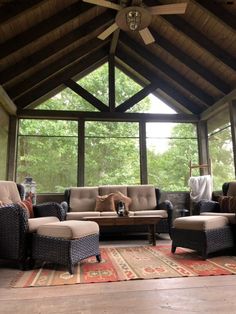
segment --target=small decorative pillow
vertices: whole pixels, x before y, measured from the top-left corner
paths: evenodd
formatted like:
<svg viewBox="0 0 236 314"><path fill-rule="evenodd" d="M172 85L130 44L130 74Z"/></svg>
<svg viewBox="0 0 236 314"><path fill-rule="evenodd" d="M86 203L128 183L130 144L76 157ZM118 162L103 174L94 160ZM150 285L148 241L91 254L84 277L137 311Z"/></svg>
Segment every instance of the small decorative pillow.
<svg viewBox="0 0 236 314"><path fill-rule="evenodd" d="M128 210L129 210L129 207L132 201L132 199L130 197L126 196L120 192L119 191L115 193L114 194L114 199L115 205L117 208L117 204L120 202L123 202L125 205L125 209Z"/></svg>
<svg viewBox="0 0 236 314"><path fill-rule="evenodd" d="M30 218L34 218L34 214L32 201L30 199L26 199L28 200L25 200L18 202L19 205L25 209L26 209L28 217Z"/></svg>
<svg viewBox="0 0 236 314"><path fill-rule="evenodd" d="M230 196L220 196L219 199L219 201L221 212L232 213L236 213L236 197Z"/></svg>
<svg viewBox="0 0 236 314"><path fill-rule="evenodd" d="M112 193L108 194L110 195L97 196L96 198L96 202L95 211L105 212L110 211L116 211L115 209L114 198L114 194Z"/></svg>

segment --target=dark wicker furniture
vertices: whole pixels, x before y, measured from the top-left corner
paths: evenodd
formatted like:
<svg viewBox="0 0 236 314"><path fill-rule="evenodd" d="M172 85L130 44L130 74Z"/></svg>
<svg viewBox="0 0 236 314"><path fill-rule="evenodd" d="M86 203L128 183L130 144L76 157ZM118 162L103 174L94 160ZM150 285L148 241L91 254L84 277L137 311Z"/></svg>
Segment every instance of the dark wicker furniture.
<svg viewBox="0 0 236 314"><path fill-rule="evenodd" d="M20 205L16 204L12 204L0 208L0 259L9 259L16 260L20 268L23 269L25 268L30 255L31 245L31 234L29 234L29 220L25 210ZM62 220L65 218L65 212L61 205L57 203L44 203L33 207L35 217L55 216ZM24 193L24 187L18 184L17 187L22 200Z"/></svg>
<svg viewBox="0 0 236 314"><path fill-rule="evenodd" d="M195 250L201 254L203 259L207 258L208 254L218 251L230 248L233 248L234 244L233 234L232 234L230 225L225 227L217 229L212 229L204 231L196 230L172 229L172 247L171 251L174 253L177 247L182 247L190 249Z"/></svg>
<svg viewBox="0 0 236 314"><path fill-rule="evenodd" d="M99 234L95 234L89 235L79 239L69 240L61 238L51 237L34 234L33 237L32 253L32 257L34 260L38 260L50 262L63 265L67 267L70 274L73 274L73 268L75 264L82 260L91 256L96 256L97 261L100 262L101 261L101 257L99 249Z"/></svg>

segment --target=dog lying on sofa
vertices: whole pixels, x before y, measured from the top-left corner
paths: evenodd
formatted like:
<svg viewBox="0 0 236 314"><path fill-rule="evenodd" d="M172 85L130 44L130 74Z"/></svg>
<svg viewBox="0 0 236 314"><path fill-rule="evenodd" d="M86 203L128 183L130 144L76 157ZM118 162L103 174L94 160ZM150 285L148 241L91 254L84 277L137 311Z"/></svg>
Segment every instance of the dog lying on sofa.
<svg viewBox="0 0 236 314"><path fill-rule="evenodd" d="M160 189L156 188L152 185L103 185L105 186L89 187L72 187L65 190L65 200L68 205L68 211L66 217L67 220L78 220L84 217L105 216L117 216L117 203L122 202L125 204L125 208L129 216L156 215L161 215L163 218L157 226L156 232L159 233L163 232L170 233L172 225L173 207L170 201L160 202L161 193Z"/></svg>

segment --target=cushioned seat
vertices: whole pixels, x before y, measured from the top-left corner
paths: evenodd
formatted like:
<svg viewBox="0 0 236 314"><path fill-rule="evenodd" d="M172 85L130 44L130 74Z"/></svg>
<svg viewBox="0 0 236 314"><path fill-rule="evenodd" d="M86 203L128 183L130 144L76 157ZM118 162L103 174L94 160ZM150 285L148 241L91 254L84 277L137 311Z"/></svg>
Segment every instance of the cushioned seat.
<svg viewBox="0 0 236 314"><path fill-rule="evenodd" d="M227 218L222 216L208 216L203 215L199 216L180 217L176 219L173 224L172 233L172 252L173 254L178 246L183 247L189 248L197 251L201 253L203 258L206 259L207 255L210 253L228 248L233 248L234 244L233 236L232 231Z"/></svg>
<svg viewBox="0 0 236 314"><path fill-rule="evenodd" d="M70 273L73 274L73 266L81 260L89 257L95 255L99 262L101 259L99 249L99 227L96 222L88 221L72 221L53 222L42 225L37 228L37 233L33 234L32 257L33 259L47 261L60 264L67 266Z"/></svg>

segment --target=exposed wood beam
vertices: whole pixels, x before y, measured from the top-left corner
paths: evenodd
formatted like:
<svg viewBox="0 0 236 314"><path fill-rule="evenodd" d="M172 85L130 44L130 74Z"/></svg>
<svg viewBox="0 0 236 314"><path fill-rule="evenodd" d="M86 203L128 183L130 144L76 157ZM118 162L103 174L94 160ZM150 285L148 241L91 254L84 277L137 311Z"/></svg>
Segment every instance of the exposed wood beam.
<svg viewBox="0 0 236 314"><path fill-rule="evenodd" d="M81 119L78 124L78 154L77 159L78 157L77 168L77 186L84 186L85 164L85 121L82 119Z"/></svg>
<svg viewBox="0 0 236 314"><path fill-rule="evenodd" d="M107 106L101 101L90 93L77 83L70 79L66 81L65 80L64 84L71 89L76 93L87 101L101 112L108 111L108 106Z"/></svg>
<svg viewBox="0 0 236 314"><path fill-rule="evenodd" d="M76 120L81 119L88 120L107 121L105 120L115 121L140 122L138 121L155 122L185 122L196 123L199 121L199 117L197 115L187 114L161 114L139 113L131 113L109 112L90 112L68 111L64 111L56 110L58 111L40 110L32 110L26 109L22 110L18 109L18 118L43 119L55 119Z"/></svg>
<svg viewBox="0 0 236 314"><path fill-rule="evenodd" d="M110 48L110 52L108 53L112 54L115 54L116 49L119 37L120 31L120 29L117 29L113 34Z"/></svg>
<svg viewBox="0 0 236 314"><path fill-rule="evenodd" d="M16 162L17 144L17 140L18 122L19 122L16 116L11 115L10 117L9 124L9 132L8 147L8 151L7 170L7 179L11 181L15 181L16 169Z"/></svg>
<svg viewBox="0 0 236 314"><path fill-rule="evenodd" d="M227 106L228 106L228 103L234 99L236 99L236 89L230 92L230 93L219 100L212 106L206 110L201 114L201 120L206 120L213 116L223 109Z"/></svg>
<svg viewBox="0 0 236 314"><path fill-rule="evenodd" d="M209 16L209 14L218 19L220 23L223 23L226 27L230 27L234 32L236 28L236 18L228 11L224 9L221 2L219 1L220 2L209 0L191 0L195 3L201 7Z"/></svg>
<svg viewBox="0 0 236 314"><path fill-rule="evenodd" d="M16 36L8 40L0 45L0 59L6 57L10 54L22 48L33 41L47 34L51 31L61 26L65 23L75 18L84 12L88 11L88 10L94 6L83 2L76 2L70 6L65 8L58 13L50 17Z"/></svg>
<svg viewBox="0 0 236 314"><path fill-rule="evenodd" d="M31 10L36 7L45 0L29 0L24 2L22 1L6 2L2 7L1 5L0 14L0 24L6 23L7 22L8 23L13 19L18 16L24 14L28 11Z"/></svg>
<svg viewBox="0 0 236 314"><path fill-rule="evenodd" d="M2 105L2 106L9 114L14 115L16 114L17 109L15 105L6 92L2 86L0 84L0 105Z"/></svg>
<svg viewBox="0 0 236 314"><path fill-rule="evenodd" d="M47 79L51 76L67 67L74 62L85 56L87 54L103 46L107 41L102 42L98 39L93 39L82 46L73 50L72 51L53 62L49 65L47 65L43 68L35 72L28 78L20 82L16 85L14 85L7 91L12 99L16 100L23 95L27 93L33 88L41 82Z"/></svg>
<svg viewBox="0 0 236 314"><path fill-rule="evenodd" d="M236 96L235 99L231 101L230 101L229 105L230 113L231 133L232 137L233 151L234 159L234 163L235 177L236 179Z"/></svg>
<svg viewBox="0 0 236 314"><path fill-rule="evenodd" d="M197 134L198 144L199 160L199 164L208 164L209 160L208 138L207 126L207 122L205 121L199 121L197 125ZM200 169L201 173L201 175L208 174L210 173L204 173L204 169Z"/></svg>
<svg viewBox="0 0 236 314"><path fill-rule="evenodd" d="M20 75L29 69L32 68L39 63L46 60L46 59L59 52L66 47L88 35L91 32L96 31L102 27L108 25L112 21L114 16L111 11L108 11L91 20L80 27L68 33L64 36L52 42L46 46L32 54L21 60L15 64L11 65L5 69L0 72L0 81L2 84L6 83L17 76Z"/></svg>
<svg viewBox="0 0 236 314"><path fill-rule="evenodd" d="M222 49L212 41L205 36L199 31L196 29L190 24L186 22L183 18L179 17L176 15L165 15L159 17L174 27L177 31L181 32L195 42L209 53L210 53L216 58L229 67L235 70L236 70L236 59L225 50ZM156 0L147 0L144 2L148 5L155 5L162 4L160 1Z"/></svg>
<svg viewBox="0 0 236 314"><path fill-rule="evenodd" d="M157 45L161 47L167 51L173 56L193 71L197 73L199 75L209 83L215 87L220 91L225 94L229 93L230 91L230 86L222 80L211 71L202 65L197 61L193 59L193 58L166 39L160 34L156 32L153 28L149 28L152 34L155 39L155 41L154 45Z"/></svg>
<svg viewBox="0 0 236 314"><path fill-rule="evenodd" d="M139 143L140 161L140 168L141 184L147 184L148 182L148 178L147 159L147 152L146 133L146 124L144 121L140 121L139 124L139 139L140 139Z"/></svg>
<svg viewBox="0 0 236 314"><path fill-rule="evenodd" d="M180 74L175 70L167 64L162 61L159 57L150 52L150 51L133 40L125 34L120 35L120 39L123 43L123 44L127 46L131 49L140 54L145 60L149 62L156 67L166 75L168 76L179 84L189 92L191 93L200 100L208 107L212 104L214 103L214 99L208 94L202 90L193 83L186 79Z"/></svg>
<svg viewBox="0 0 236 314"><path fill-rule="evenodd" d="M69 79L73 77L79 73L85 70L88 66L93 64L97 62L106 56L108 52L107 49L107 44L104 48L96 52L92 51L89 55L81 59L76 63L67 68L63 71L58 73L53 77L39 85L35 87L35 88L18 99L16 102L17 107L22 109L28 106L36 100L59 86L64 82Z"/></svg>
<svg viewBox="0 0 236 314"><path fill-rule="evenodd" d="M115 65L114 54L109 54L108 63L108 69L109 73L108 77L109 91L109 107L110 111L114 111L115 109L115 96L116 98L115 89Z"/></svg>
<svg viewBox="0 0 236 314"><path fill-rule="evenodd" d="M156 83L152 83L145 87L134 95L129 98L129 99L125 101L116 108L116 111L123 112L124 112L129 109L147 96L156 90L159 84L158 85L158 81L154 82Z"/></svg>
<svg viewBox="0 0 236 314"><path fill-rule="evenodd" d="M163 90L164 92L195 114L199 114L201 110L201 109L198 104L197 105L194 101L190 100L183 95L173 86L169 86L171 85L165 81L157 76L155 72L154 74L150 69L146 69L140 62L140 60L132 58L127 58L127 54L121 49L119 49L117 53L117 57L121 59L122 61L126 63L136 71L141 74L147 79L151 82L155 82L157 79L159 84L159 88Z"/></svg>

